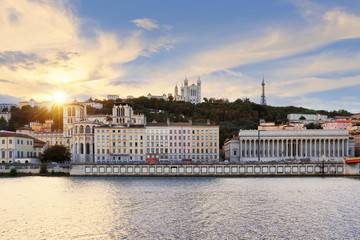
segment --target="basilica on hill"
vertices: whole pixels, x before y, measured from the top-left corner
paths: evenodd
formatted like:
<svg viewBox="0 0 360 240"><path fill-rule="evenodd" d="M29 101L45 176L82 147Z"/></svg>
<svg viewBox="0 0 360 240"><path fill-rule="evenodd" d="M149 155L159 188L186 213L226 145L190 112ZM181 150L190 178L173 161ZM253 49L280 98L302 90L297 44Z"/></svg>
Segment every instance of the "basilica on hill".
<svg viewBox="0 0 360 240"><path fill-rule="evenodd" d="M180 95L179 93L179 89L177 85L175 87L175 101L180 101L189 102L195 104L200 104L201 102L201 83L200 76L197 81L197 85L193 84L192 83L189 87L189 83L187 78L185 78L184 82L180 88Z"/></svg>

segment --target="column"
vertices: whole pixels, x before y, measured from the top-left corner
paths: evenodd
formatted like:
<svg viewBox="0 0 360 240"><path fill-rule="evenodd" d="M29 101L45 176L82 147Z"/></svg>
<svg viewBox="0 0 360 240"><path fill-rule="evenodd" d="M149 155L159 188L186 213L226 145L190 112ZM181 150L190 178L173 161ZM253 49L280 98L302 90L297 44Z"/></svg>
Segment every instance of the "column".
<svg viewBox="0 0 360 240"><path fill-rule="evenodd" d="M242 149L242 142L244 141L240 140L239 143L239 160L241 161L243 156Z"/></svg>
<svg viewBox="0 0 360 240"><path fill-rule="evenodd" d="M299 156L299 140L297 139L295 140L296 144L295 146L295 150L296 154L295 152L297 159Z"/></svg>
<svg viewBox="0 0 360 240"><path fill-rule="evenodd" d="M280 157L279 150L279 145L280 141L278 138L276 142L277 148L276 146L277 155L275 156Z"/></svg>
<svg viewBox="0 0 360 240"><path fill-rule="evenodd" d="M285 157L284 154L284 139L282 139L280 140L281 144L281 156L282 158Z"/></svg>
<svg viewBox="0 0 360 240"><path fill-rule="evenodd" d="M244 147L245 151L244 152L244 156L245 158L248 157L247 152L247 140L244 140Z"/></svg>
<svg viewBox="0 0 360 240"><path fill-rule="evenodd" d="M305 157L308 157L307 146L307 139L304 139L305 143Z"/></svg>
<svg viewBox="0 0 360 240"><path fill-rule="evenodd" d="M330 153L331 143L330 139L328 139L328 155L330 158Z"/></svg>
<svg viewBox="0 0 360 240"><path fill-rule="evenodd" d="M344 139L342 139L342 149L341 153L342 151L342 156L345 156L344 152L345 148Z"/></svg>
<svg viewBox="0 0 360 240"><path fill-rule="evenodd" d="M332 150L332 155L331 153L332 157L335 157L335 139L332 140L333 145Z"/></svg>
<svg viewBox="0 0 360 240"><path fill-rule="evenodd" d="M289 143L288 145L289 140L287 138L285 141L286 146L284 147L286 148L285 155L287 157L289 157Z"/></svg>
<svg viewBox="0 0 360 240"><path fill-rule="evenodd" d="M337 143L337 152L338 150L337 155L339 158L340 156L340 141L338 138Z"/></svg>
<svg viewBox="0 0 360 240"><path fill-rule="evenodd" d="M275 141L273 138L272 143L272 156L274 159L275 155L275 145L274 141Z"/></svg>
<svg viewBox="0 0 360 240"><path fill-rule="evenodd" d="M314 156L317 157L317 139L314 139Z"/></svg>
<svg viewBox="0 0 360 240"><path fill-rule="evenodd" d="M345 156L348 157L349 149L349 140L346 140L346 151Z"/></svg>
<svg viewBox="0 0 360 240"><path fill-rule="evenodd" d="M266 151L265 144L265 140L263 140L262 143L263 147L262 145L262 157L265 157L265 149Z"/></svg>
<svg viewBox="0 0 360 240"><path fill-rule="evenodd" d="M267 151L268 149L267 153L267 157L270 157L270 140L268 140L267 143Z"/></svg>
<svg viewBox="0 0 360 240"><path fill-rule="evenodd" d="M249 157L252 157L252 140L249 140Z"/></svg>
<svg viewBox="0 0 360 240"><path fill-rule="evenodd" d="M94 145L93 147L94 144L93 139L91 136L90 147L90 162L94 162L94 149L93 151Z"/></svg>
<svg viewBox="0 0 360 240"><path fill-rule="evenodd" d="M290 157L293 158L293 141L294 140L290 139Z"/></svg>
<svg viewBox="0 0 360 240"><path fill-rule="evenodd" d="M76 154L79 155L80 153L80 139L76 138L75 142L76 140L77 150Z"/></svg>

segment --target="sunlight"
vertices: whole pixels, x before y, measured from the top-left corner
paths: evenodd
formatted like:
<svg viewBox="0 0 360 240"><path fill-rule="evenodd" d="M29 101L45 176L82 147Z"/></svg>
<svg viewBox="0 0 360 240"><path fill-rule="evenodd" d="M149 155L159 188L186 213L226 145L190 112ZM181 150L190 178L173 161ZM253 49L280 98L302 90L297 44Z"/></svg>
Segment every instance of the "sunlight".
<svg viewBox="0 0 360 240"><path fill-rule="evenodd" d="M65 96L63 92L59 92L59 91L55 93L53 97L53 100L57 103L63 103L65 99Z"/></svg>

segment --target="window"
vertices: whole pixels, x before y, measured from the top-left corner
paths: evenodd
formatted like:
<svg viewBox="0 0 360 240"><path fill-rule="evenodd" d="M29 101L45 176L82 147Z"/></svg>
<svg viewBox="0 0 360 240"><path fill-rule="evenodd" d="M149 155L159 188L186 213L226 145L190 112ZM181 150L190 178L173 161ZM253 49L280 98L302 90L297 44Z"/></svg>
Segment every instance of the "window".
<svg viewBox="0 0 360 240"><path fill-rule="evenodd" d="M9 144L12 144L12 139L9 139Z"/></svg>
<svg viewBox="0 0 360 240"><path fill-rule="evenodd" d="M2 143L3 144L5 144L5 140L3 138Z"/></svg>
<svg viewBox="0 0 360 240"><path fill-rule="evenodd" d="M5 151L2 151L2 158L5 158ZM4 140L3 139L3 141L4 141Z"/></svg>

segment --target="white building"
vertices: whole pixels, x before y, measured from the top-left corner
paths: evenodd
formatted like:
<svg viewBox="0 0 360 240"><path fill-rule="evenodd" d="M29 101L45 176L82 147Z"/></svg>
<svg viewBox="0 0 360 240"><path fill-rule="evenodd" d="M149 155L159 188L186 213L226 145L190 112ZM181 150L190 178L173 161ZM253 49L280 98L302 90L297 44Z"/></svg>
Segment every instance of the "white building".
<svg viewBox="0 0 360 240"><path fill-rule="evenodd" d="M107 99L110 100L115 100L119 99L119 95L115 95L109 94L111 95L107 95Z"/></svg>
<svg viewBox="0 0 360 240"><path fill-rule="evenodd" d="M92 108L101 109L103 108L103 104L102 103L94 102L85 102L84 105L94 107Z"/></svg>
<svg viewBox="0 0 360 240"><path fill-rule="evenodd" d="M7 103L0 103L0 111L2 111L5 107L9 112L11 109L11 107L17 107L18 105L17 104Z"/></svg>
<svg viewBox="0 0 360 240"><path fill-rule="evenodd" d="M166 95L166 94L161 95L163 96L159 96L151 95L150 92L147 96L148 99L162 99L166 101L169 101L169 99Z"/></svg>
<svg viewBox="0 0 360 240"><path fill-rule="evenodd" d="M179 101L190 102L194 104L200 104L201 102L201 83L200 76L197 81L197 85L193 84L189 86L188 80L189 79L185 78L183 86L182 85L180 89L180 93L179 95L179 90L177 84L175 87L175 101Z"/></svg>
<svg viewBox="0 0 360 240"><path fill-rule="evenodd" d="M133 111L132 107L127 104L121 103L115 103L112 110L112 118L113 123L118 124L123 124L140 125L144 125L146 121L145 115L141 114L137 114Z"/></svg>
<svg viewBox="0 0 360 240"><path fill-rule="evenodd" d="M276 130L265 131L255 130L240 130L239 135L239 139L232 139L224 144L225 152L225 159L232 161L269 161L292 160L306 160L315 161L324 160L339 161L345 158L354 156L354 143L347 130L302 130L298 131Z"/></svg>
<svg viewBox="0 0 360 240"><path fill-rule="evenodd" d="M323 123L328 119L327 115L317 114L304 114L292 113L287 115L287 120L288 118L289 123L296 122L300 122L304 124L313 123Z"/></svg>
<svg viewBox="0 0 360 240"><path fill-rule="evenodd" d="M0 112L0 118L3 117L4 118L6 122L10 122L9 121L11 118L11 112Z"/></svg>

